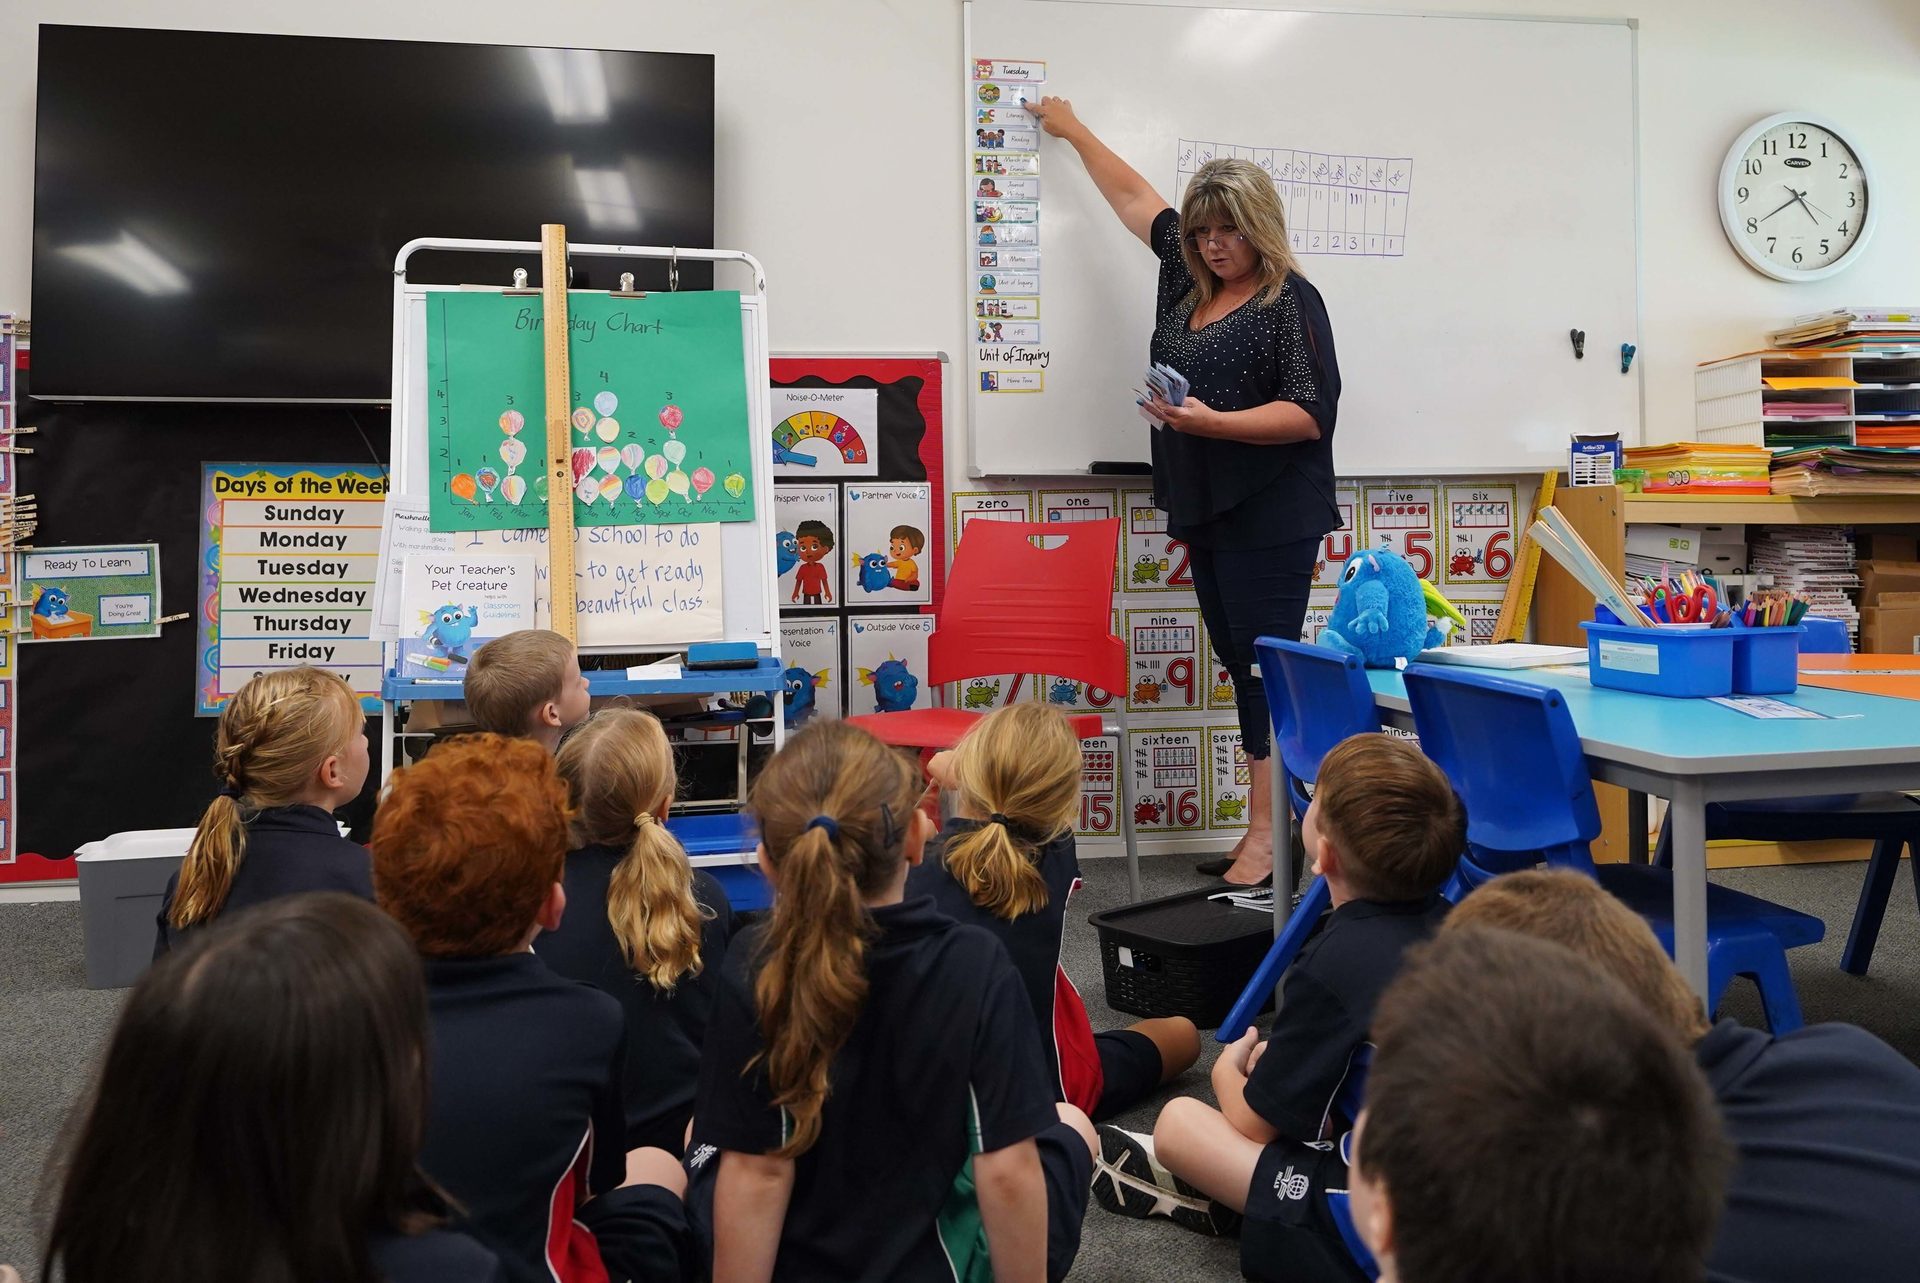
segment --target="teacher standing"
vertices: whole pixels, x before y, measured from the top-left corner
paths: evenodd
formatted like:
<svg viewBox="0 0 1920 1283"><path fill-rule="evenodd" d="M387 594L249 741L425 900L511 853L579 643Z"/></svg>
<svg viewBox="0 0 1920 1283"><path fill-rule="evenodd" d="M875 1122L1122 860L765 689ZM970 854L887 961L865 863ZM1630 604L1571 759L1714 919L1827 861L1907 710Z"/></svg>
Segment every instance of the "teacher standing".
<svg viewBox="0 0 1920 1283"><path fill-rule="evenodd" d="M1151 431L1155 502L1168 515L1168 535L1187 544L1200 610L1216 657L1234 683L1243 748L1252 765L1248 832L1227 859L1200 866L1237 884L1258 884L1271 877L1270 721L1252 645L1256 637L1300 638L1320 540L1340 525L1331 448L1341 382L1326 307L1289 250L1284 214L1269 174L1247 160L1214 160L1202 165L1189 182L1178 212L1080 121L1065 98L1047 97L1029 107L1047 133L1071 143L1093 181L1127 229L1153 250L1160 264L1150 360L1172 366L1187 379L1191 390L1180 407L1152 399L1147 408L1165 427Z"/></svg>

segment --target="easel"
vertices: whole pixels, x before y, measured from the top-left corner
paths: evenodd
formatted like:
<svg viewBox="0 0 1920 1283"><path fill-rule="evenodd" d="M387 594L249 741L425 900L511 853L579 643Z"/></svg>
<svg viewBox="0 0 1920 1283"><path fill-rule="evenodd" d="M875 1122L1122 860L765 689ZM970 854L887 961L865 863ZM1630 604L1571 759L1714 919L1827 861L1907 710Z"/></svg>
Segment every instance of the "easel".
<svg viewBox="0 0 1920 1283"><path fill-rule="evenodd" d="M568 255L659 261L669 265L670 289L676 289L680 260L745 267L752 285L741 293L749 431L755 443L770 443L770 388L764 270L752 255L739 251L608 245L568 245L564 225L544 225L541 242L418 239L400 248L394 266L393 399L390 482L393 495L422 497L433 483L426 444L429 407L425 373L425 302L437 288L409 284L408 260L422 250L541 255L546 438L548 594L552 630L577 639L576 573L583 568L574 520L571 468L571 389L568 352ZM589 672L591 695L702 695L739 692L765 693L773 700L771 739L776 752L784 740L773 500L772 452L768 445L753 452L754 520L721 525L723 611L727 640L755 642L761 657L755 668L685 672L679 677L628 678L624 672ZM682 838L694 863L720 872L752 864L753 841L733 816L705 815ZM382 708L382 777L394 768L398 705L424 701L458 701L461 687L392 677L397 644L388 642ZM683 649L698 636L655 645L583 647L583 654ZM744 722L738 728L743 763L752 725Z"/></svg>

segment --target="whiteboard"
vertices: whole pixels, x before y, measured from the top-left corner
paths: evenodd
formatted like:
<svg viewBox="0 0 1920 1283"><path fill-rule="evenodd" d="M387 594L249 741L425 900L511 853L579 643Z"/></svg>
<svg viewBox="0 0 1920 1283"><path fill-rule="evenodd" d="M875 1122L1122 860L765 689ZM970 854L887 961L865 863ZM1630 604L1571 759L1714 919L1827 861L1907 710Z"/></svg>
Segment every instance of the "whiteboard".
<svg viewBox="0 0 1920 1283"><path fill-rule="evenodd" d="M778 617L774 560L772 459L770 449L754 451L755 520L721 524L722 610L725 640L755 642L765 653L777 654ZM430 484L428 416L427 297L445 287L403 284L397 291L395 410L392 427L392 491L398 495L426 498ZM764 293L742 293L742 333L750 428L756 440L770 440L769 375ZM591 548L583 533L575 549L581 574L592 564ZM584 652L677 649L665 646L580 647ZM544 452L544 424L534 421L540 435L532 444ZM573 246L572 253L600 252L607 247ZM540 574L545 575L544 543L540 544ZM538 243L518 248L538 252ZM682 256L713 252L684 251Z"/></svg>
<svg viewBox="0 0 1920 1283"><path fill-rule="evenodd" d="M1333 451L1340 476L1475 474L1564 466L1569 433L1618 431L1629 444L1639 441L1642 404L1640 367L1621 375L1619 345L1638 342L1635 37L1632 24L1232 9L1055 0L971 0L967 7L967 79L975 58L1045 60L1045 91L1069 97L1084 122L1176 206L1185 170L1209 153L1245 157L1288 175L1282 190L1303 271L1326 298L1344 384ZM974 476L1077 473L1096 460L1147 460L1149 431L1133 404L1149 351L1157 262L1118 222L1065 142L1040 140L1040 341L1022 346L973 341L979 272L973 206L974 96L969 89L966 137L970 464ZM1332 236L1329 201L1369 211L1359 243L1314 252L1312 235ZM983 393L981 371L1034 368L1044 359L1043 391ZM1586 358L1575 360L1568 331L1586 331Z"/></svg>

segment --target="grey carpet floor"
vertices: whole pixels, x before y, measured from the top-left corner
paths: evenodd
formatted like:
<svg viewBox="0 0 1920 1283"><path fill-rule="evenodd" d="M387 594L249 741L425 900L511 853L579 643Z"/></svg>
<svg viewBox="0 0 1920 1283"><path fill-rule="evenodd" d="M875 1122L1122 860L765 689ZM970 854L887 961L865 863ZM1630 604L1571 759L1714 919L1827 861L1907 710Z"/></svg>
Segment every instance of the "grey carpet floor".
<svg viewBox="0 0 1920 1283"><path fill-rule="evenodd" d="M123 995L84 989L78 905L0 905L0 1262L16 1262L32 1280L40 1176L74 1100L84 1090ZM1920 919L1909 869L1900 872L1869 977L1850 977L1837 968L1864 868L1857 863L1717 873L1714 880L1816 914L1828 924L1827 941L1790 955L1801 1000L1808 1021L1845 1020L1864 1027L1920 1061ZM1239 1276L1235 1243L1198 1237L1163 1221L1135 1223L1091 1207L1073 1279L1117 1283L1163 1283L1171 1279L1231 1279ZM1121 861L1088 860L1085 886L1070 912L1064 964L1081 989L1096 1028L1123 1025L1133 1018L1106 1008L1096 935L1087 915L1126 901L1126 882ZM1207 1073L1219 1047L1208 1037L1200 1066L1117 1122L1148 1131L1164 1100L1180 1092L1211 1100ZM1200 885L1185 857L1159 857L1142 862L1145 895L1165 895ZM1757 1026L1760 1012L1753 992L1740 982L1721 1013Z"/></svg>

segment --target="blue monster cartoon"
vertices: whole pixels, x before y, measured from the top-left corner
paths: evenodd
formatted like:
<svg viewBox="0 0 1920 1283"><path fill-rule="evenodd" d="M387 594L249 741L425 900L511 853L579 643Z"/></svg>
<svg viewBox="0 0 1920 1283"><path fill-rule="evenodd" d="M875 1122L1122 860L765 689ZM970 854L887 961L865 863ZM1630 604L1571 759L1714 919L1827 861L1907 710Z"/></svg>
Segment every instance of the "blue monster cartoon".
<svg viewBox="0 0 1920 1283"><path fill-rule="evenodd" d="M891 657L873 669L860 668L859 672L861 682L874 688L876 700L875 711L881 713L905 711L912 708L917 698L919 679L908 670L905 662Z"/></svg>
<svg viewBox="0 0 1920 1283"><path fill-rule="evenodd" d="M427 626L419 639L432 655L461 663L468 661L461 648L470 640L479 621L477 607L448 604L440 607L431 612Z"/></svg>
<svg viewBox="0 0 1920 1283"><path fill-rule="evenodd" d="M818 711L815 692L829 683L830 669L823 669L815 672L796 666L785 670L783 674L783 696L785 707L785 722L789 730L808 722Z"/></svg>
<svg viewBox="0 0 1920 1283"><path fill-rule="evenodd" d="M798 543L795 534L789 531L782 530L777 533L776 549L777 555L777 577L783 577L799 563Z"/></svg>
<svg viewBox="0 0 1920 1283"><path fill-rule="evenodd" d="M1318 644L1360 656L1367 667L1395 668L1427 647L1440 645L1445 637L1429 623L1426 599L1421 582L1405 559L1389 549L1377 548L1354 554L1347 563L1336 603L1327 627L1322 631Z"/></svg>
<svg viewBox="0 0 1920 1283"><path fill-rule="evenodd" d="M1063 677L1054 679L1049 688L1047 698L1049 703L1064 705L1073 705L1079 700L1079 688L1078 683Z"/></svg>
<svg viewBox="0 0 1920 1283"><path fill-rule="evenodd" d="M870 554L854 554L859 586L866 592L873 593L883 591L891 586L894 578L888 554L877 552Z"/></svg>
<svg viewBox="0 0 1920 1283"><path fill-rule="evenodd" d="M51 585L43 585L39 590L32 607L32 614L36 615L51 621L65 620L69 616L68 595L65 589Z"/></svg>

